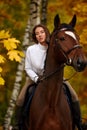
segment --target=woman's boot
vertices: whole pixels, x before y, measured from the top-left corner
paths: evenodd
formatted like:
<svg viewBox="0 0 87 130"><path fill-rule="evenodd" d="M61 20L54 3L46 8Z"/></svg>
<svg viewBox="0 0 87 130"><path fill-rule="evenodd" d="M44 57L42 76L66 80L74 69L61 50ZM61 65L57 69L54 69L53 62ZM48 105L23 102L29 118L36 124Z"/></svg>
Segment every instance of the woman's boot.
<svg viewBox="0 0 87 130"><path fill-rule="evenodd" d="M87 123L84 123L83 125L82 121L81 114L79 101L75 101L77 102L73 102L72 105L72 109L73 119L75 123L76 127L77 125L78 130L87 130Z"/></svg>

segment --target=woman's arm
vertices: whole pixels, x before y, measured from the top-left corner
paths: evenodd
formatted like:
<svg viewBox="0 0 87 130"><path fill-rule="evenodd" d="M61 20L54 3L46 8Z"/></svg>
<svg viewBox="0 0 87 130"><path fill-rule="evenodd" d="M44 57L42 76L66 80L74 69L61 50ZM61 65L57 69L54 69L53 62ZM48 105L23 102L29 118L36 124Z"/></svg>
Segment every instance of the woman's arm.
<svg viewBox="0 0 87 130"><path fill-rule="evenodd" d="M27 74L31 79L32 80L36 83L37 82L39 77L38 76L34 71L32 68L32 66L30 54L29 50L28 48L26 52L25 63L25 70Z"/></svg>

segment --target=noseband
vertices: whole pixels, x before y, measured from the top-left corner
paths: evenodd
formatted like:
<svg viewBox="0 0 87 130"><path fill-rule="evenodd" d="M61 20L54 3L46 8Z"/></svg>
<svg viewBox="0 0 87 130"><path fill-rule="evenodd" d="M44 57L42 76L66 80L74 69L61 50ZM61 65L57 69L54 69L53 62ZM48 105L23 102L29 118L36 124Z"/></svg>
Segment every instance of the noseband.
<svg viewBox="0 0 87 130"><path fill-rule="evenodd" d="M69 56L68 55L74 50L78 48L82 48L82 46L80 45L74 45L73 48L72 48L66 52L62 49L62 48L61 46L61 51L66 59L66 63L67 65L71 65L72 61L72 59L67 57ZM73 58L74 60L74 57Z"/></svg>
<svg viewBox="0 0 87 130"><path fill-rule="evenodd" d="M78 48L82 48L82 46L80 45L74 45L73 48L72 48L65 53L68 54L72 52L74 50Z"/></svg>
<svg viewBox="0 0 87 130"><path fill-rule="evenodd" d="M62 53L66 59L66 63L67 65L71 65L72 61L69 57L68 59L68 55L74 50L78 48L82 48L82 46L80 45L75 44L77 45L75 45L70 49L66 52L64 51L60 44L57 43L59 47L59 50L60 48ZM63 29L57 30L55 33L55 35L59 33L61 31L67 31L67 29L65 28ZM58 42L58 39L55 39L55 43ZM73 57L73 59L74 59L74 58Z"/></svg>

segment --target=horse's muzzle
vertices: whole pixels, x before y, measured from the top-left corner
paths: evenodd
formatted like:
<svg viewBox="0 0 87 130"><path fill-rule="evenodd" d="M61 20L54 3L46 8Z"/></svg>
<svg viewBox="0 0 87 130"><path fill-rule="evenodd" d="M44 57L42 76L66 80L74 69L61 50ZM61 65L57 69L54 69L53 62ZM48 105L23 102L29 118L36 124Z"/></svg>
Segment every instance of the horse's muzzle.
<svg viewBox="0 0 87 130"><path fill-rule="evenodd" d="M85 69L87 65L87 61L82 59L83 58L78 58L76 62L73 63L75 70L79 72L84 71L84 69Z"/></svg>

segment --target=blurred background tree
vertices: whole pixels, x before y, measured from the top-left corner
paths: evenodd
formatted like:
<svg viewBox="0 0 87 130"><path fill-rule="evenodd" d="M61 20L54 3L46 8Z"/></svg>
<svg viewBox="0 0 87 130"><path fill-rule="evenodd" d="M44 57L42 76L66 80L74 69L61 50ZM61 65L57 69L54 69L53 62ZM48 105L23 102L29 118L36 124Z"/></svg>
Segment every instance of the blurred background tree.
<svg viewBox="0 0 87 130"><path fill-rule="evenodd" d="M87 4L86 0L79 0L79 2L74 0L61 0L63 1L58 0L52 1L54 0L48 0L47 13L47 26L51 32L53 28L53 21L54 17L58 12L59 16L60 14L61 22L69 22L74 14L78 15L77 16L77 23L76 28L77 32L80 36L81 40L81 43L85 51L87 57ZM26 26L29 16L29 8L30 0L24 1L26 0L10 0L4 0L2 1L0 0L0 30L5 30L10 32L13 37L15 37L22 43L25 30ZM2 126L5 113L8 106L9 101L13 87L14 82L16 74L17 68L18 63L14 61L10 61L6 63L5 62L4 69L3 74L2 74L6 82L4 86L0 86L0 126L1 124ZM87 72L87 68L84 72L78 73L72 78L69 81L74 88L78 94L80 100L83 117L87 118L87 78L86 80ZM76 73L75 72L71 67L66 67L65 70L65 78L69 78L71 75L72 74ZM2 50L2 48L0 48L0 54L3 53L4 55L5 51L6 50ZM22 44L20 44L19 49L23 50L22 49Z"/></svg>
<svg viewBox="0 0 87 130"><path fill-rule="evenodd" d="M18 47L19 50L23 51L22 44L24 34L26 25L28 20L29 12L29 0L28 0L25 2L24 0L20 1L21 0L14 0L16 1L12 0L13 1L8 0L4 0L2 1L0 0L0 31L2 30L6 30L5 31L10 33L11 37L14 37L20 41L20 45ZM0 54L1 54L6 57L7 62L6 60L5 64L2 64L3 69L2 76L3 77L5 81L5 85L0 85L0 96L1 94L0 99L0 125L3 124L4 120L4 115L5 117L6 112L9 102L13 88L13 85L15 80L16 74L18 63L18 62L7 60L6 54L6 50L0 43ZM9 43L8 41L8 46L10 46Z"/></svg>

